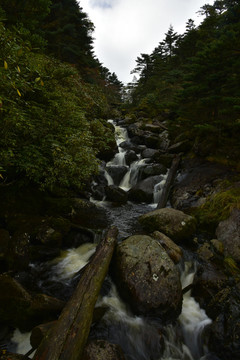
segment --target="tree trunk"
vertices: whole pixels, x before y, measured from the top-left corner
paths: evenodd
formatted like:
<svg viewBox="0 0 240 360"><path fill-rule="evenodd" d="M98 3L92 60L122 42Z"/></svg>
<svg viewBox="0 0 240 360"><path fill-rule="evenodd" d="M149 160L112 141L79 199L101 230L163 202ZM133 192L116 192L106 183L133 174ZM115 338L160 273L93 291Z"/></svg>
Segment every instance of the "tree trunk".
<svg viewBox="0 0 240 360"><path fill-rule="evenodd" d="M157 209L160 209L166 207L166 206L171 188L172 185L174 181L176 174L178 168L180 163L181 157L182 156L178 155L173 159L171 167L168 174L167 179L165 184L159 201L157 207Z"/></svg>
<svg viewBox="0 0 240 360"><path fill-rule="evenodd" d="M38 348L34 357L35 360L80 360L89 334L95 304L97 300L102 284L107 273L108 269L115 246L118 230L114 227L109 229L105 237L98 246L96 251L91 261L86 267L72 297L63 310L58 320L51 330L47 334Z"/></svg>

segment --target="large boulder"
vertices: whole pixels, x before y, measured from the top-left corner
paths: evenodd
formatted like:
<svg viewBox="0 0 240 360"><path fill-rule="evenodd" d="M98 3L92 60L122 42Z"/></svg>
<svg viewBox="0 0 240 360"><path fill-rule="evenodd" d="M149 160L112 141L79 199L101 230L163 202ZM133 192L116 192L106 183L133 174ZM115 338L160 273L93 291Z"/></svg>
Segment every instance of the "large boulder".
<svg viewBox="0 0 240 360"><path fill-rule="evenodd" d="M105 190L106 192L107 200L117 203L123 204L127 202L128 198L128 196L126 192L122 189L115 185L109 185L111 186L107 186Z"/></svg>
<svg viewBox="0 0 240 360"><path fill-rule="evenodd" d="M145 166L140 171L139 177L142 179L144 179L151 176L161 175L166 174L167 170L167 169L164 165L158 164L149 164Z"/></svg>
<svg viewBox="0 0 240 360"><path fill-rule="evenodd" d="M199 267L194 277L192 294L196 300L197 300L201 307L207 309L209 303L221 289L225 287L228 283L228 278L221 269L217 268L216 266L212 264L207 262L203 262Z"/></svg>
<svg viewBox="0 0 240 360"><path fill-rule="evenodd" d="M43 294L32 295L21 286L17 281L7 274L0 274L0 317L2 322L25 331L29 331L34 326L41 322L49 321L55 319L62 309L64 305L64 302Z"/></svg>
<svg viewBox="0 0 240 360"><path fill-rule="evenodd" d="M240 263L240 210L238 209L234 209L228 219L219 223L219 224L216 231L217 238L223 243L224 247L224 253L226 257L231 256L236 262Z"/></svg>
<svg viewBox="0 0 240 360"><path fill-rule="evenodd" d="M119 345L115 344L112 344L104 340L91 340L86 346L84 351L82 360L125 360L125 358L122 350Z"/></svg>
<svg viewBox="0 0 240 360"><path fill-rule="evenodd" d="M159 317L164 320L168 320L177 318L181 311L182 299L182 292L179 274L178 270L163 248L157 240L145 235L136 235L130 237L117 246L114 264L114 275L119 288L120 295L130 304L135 313Z"/></svg>
<svg viewBox="0 0 240 360"><path fill-rule="evenodd" d="M106 170L108 173L112 178L115 185L119 185L122 179L127 172L129 167L125 166L110 165L106 167Z"/></svg>
<svg viewBox="0 0 240 360"><path fill-rule="evenodd" d="M158 183L160 182L160 176L151 176L141 181L130 189L129 192L129 200L131 200L137 202L142 202L151 203L153 200L153 196L154 186Z"/></svg>
<svg viewBox="0 0 240 360"><path fill-rule="evenodd" d="M220 290L212 300L208 307L208 312L211 317L214 321L213 322L208 330L209 334L209 343L208 345L211 351L214 351L221 359L232 360L240 360L240 282L234 287L228 287Z"/></svg>
<svg viewBox="0 0 240 360"><path fill-rule="evenodd" d="M170 208L165 208L161 209L158 209L143 215L139 219L139 220L145 230L149 232L159 231L162 232L176 242L186 241L190 240L192 236L196 230L196 222L195 218L180 211Z"/></svg>

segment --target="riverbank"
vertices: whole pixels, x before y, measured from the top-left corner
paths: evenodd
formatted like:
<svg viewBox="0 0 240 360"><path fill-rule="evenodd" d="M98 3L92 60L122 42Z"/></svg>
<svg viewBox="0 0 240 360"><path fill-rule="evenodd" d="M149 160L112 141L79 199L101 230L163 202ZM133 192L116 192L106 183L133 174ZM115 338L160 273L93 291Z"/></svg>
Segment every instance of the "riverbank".
<svg viewBox="0 0 240 360"><path fill-rule="evenodd" d="M109 225L118 222L121 234L119 239L123 244L132 235L140 236L138 242L145 236L150 237L150 242L158 242L165 247L162 251L170 260L175 242L184 253L182 261L190 260L197 264L197 271L194 277L192 294L213 321L202 335L210 350L218 355L221 360L228 359L231 353L231 359L237 359L239 354L239 343L238 336L240 307L239 282L239 245L240 240L238 223L239 219L239 192L238 173L232 168L197 157L189 157L189 146L185 143L173 144L168 139L164 122L160 124L147 124L143 128L124 119L113 124L127 130L127 138L118 143L117 159L102 164L100 173L85 193L79 194L72 191L62 189L51 193L41 192L33 186L23 188L13 185L0 189L2 204L0 215L1 221L1 279L2 289L0 298L2 313L2 329L8 333L13 326L29 331L41 321L44 313L44 321L54 320L72 291L72 284L65 286L53 284L48 289L48 308L37 308L35 299L42 290L37 284L29 264L46 262L57 257L63 249L76 248L82 244L97 242L102 233ZM158 221L157 226L145 228L138 221L138 216L155 211L154 193L162 189L155 186L164 185L164 178L174 156L181 152L183 160L173 187L168 205L187 216L195 218L197 227L181 239L167 232ZM142 275L148 284L155 283L160 270L155 270L148 280ZM129 285L125 284L124 296L130 304L133 296L128 291ZM159 231L168 237L168 241L162 236L156 239L152 234ZM149 310L142 310L142 304L138 312L148 317ZM179 310L179 299L178 298L174 318L178 318ZM118 288L122 287L124 279L117 279ZM174 227L175 212L169 226ZM113 266L118 263L117 258L113 258ZM156 256L156 250L150 252ZM199 354L193 357L198 360Z"/></svg>

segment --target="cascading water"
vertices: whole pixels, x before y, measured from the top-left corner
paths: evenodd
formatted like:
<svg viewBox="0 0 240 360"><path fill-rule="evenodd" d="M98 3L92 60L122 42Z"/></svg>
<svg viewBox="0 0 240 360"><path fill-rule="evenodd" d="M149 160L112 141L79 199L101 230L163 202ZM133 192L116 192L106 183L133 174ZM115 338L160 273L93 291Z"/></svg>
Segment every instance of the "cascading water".
<svg viewBox="0 0 240 360"><path fill-rule="evenodd" d="M183 301L182 312L174 325L162 326L158 319L149 319L133 315L127 305L122 301L117 292L115 284L110 281L110 291L104 296L99 296L96 306L108 308L105 314L99 323L92 327L90 337L101 338L120 345L125 353L126 360L201 360L207 351L201 341L201 335L203 328L211 322L199 305L191 296L190 291L184 295ZM64 252L55 260L39 266L42 279L39 284L43 291L49 293L47 285L49 280L63 284L69 285L76 274L86 263L95 250L95 246L91 244L86 244L76 249L70 249ZM120 207L113 207L105 201L97 202L102 206L107 206L110 210L111 222L119 228L120 239L127 237L136 229L137 218L142 214L152 210L159 200L167 175L160 175L159 180L154 189L154 199L153 204L134 204L130 202ZM140 158L129 166L127 173L120 182L120 187L126 191L136 184L141 167L146 165L146 159ZM120 155L115 156L107 165L112 166L125 166L125 152L120 145L123 141L129 141L126 130L115 125L116 135ZM191 263L186 262L181 273L182 288L188 285L193 281L195 270ZM14 334L13 345L17 342L25 343L21 337L29 338L29 334L21 334L17 329ZM106 177L109 185L115 183L106 170ZM26 353L29 349L29 344L22 349L17 348L17 352Z"/></svg>

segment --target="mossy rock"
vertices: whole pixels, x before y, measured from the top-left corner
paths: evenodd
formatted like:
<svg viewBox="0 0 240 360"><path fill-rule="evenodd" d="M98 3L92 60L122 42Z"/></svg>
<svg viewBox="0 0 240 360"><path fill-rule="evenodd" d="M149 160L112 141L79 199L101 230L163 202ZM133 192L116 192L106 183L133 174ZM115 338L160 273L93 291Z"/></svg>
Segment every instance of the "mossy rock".
<svg viewBox="0 0 240 360"><path fill-rule="evenodd" d="M185 214L181 211L170 208L164 208L162 209L158 209L143 215L139 219L140 223L147 232L151 232L158 231L162 232L176 242L189 242L196 230L196 219L189 215Z"/></svg>

